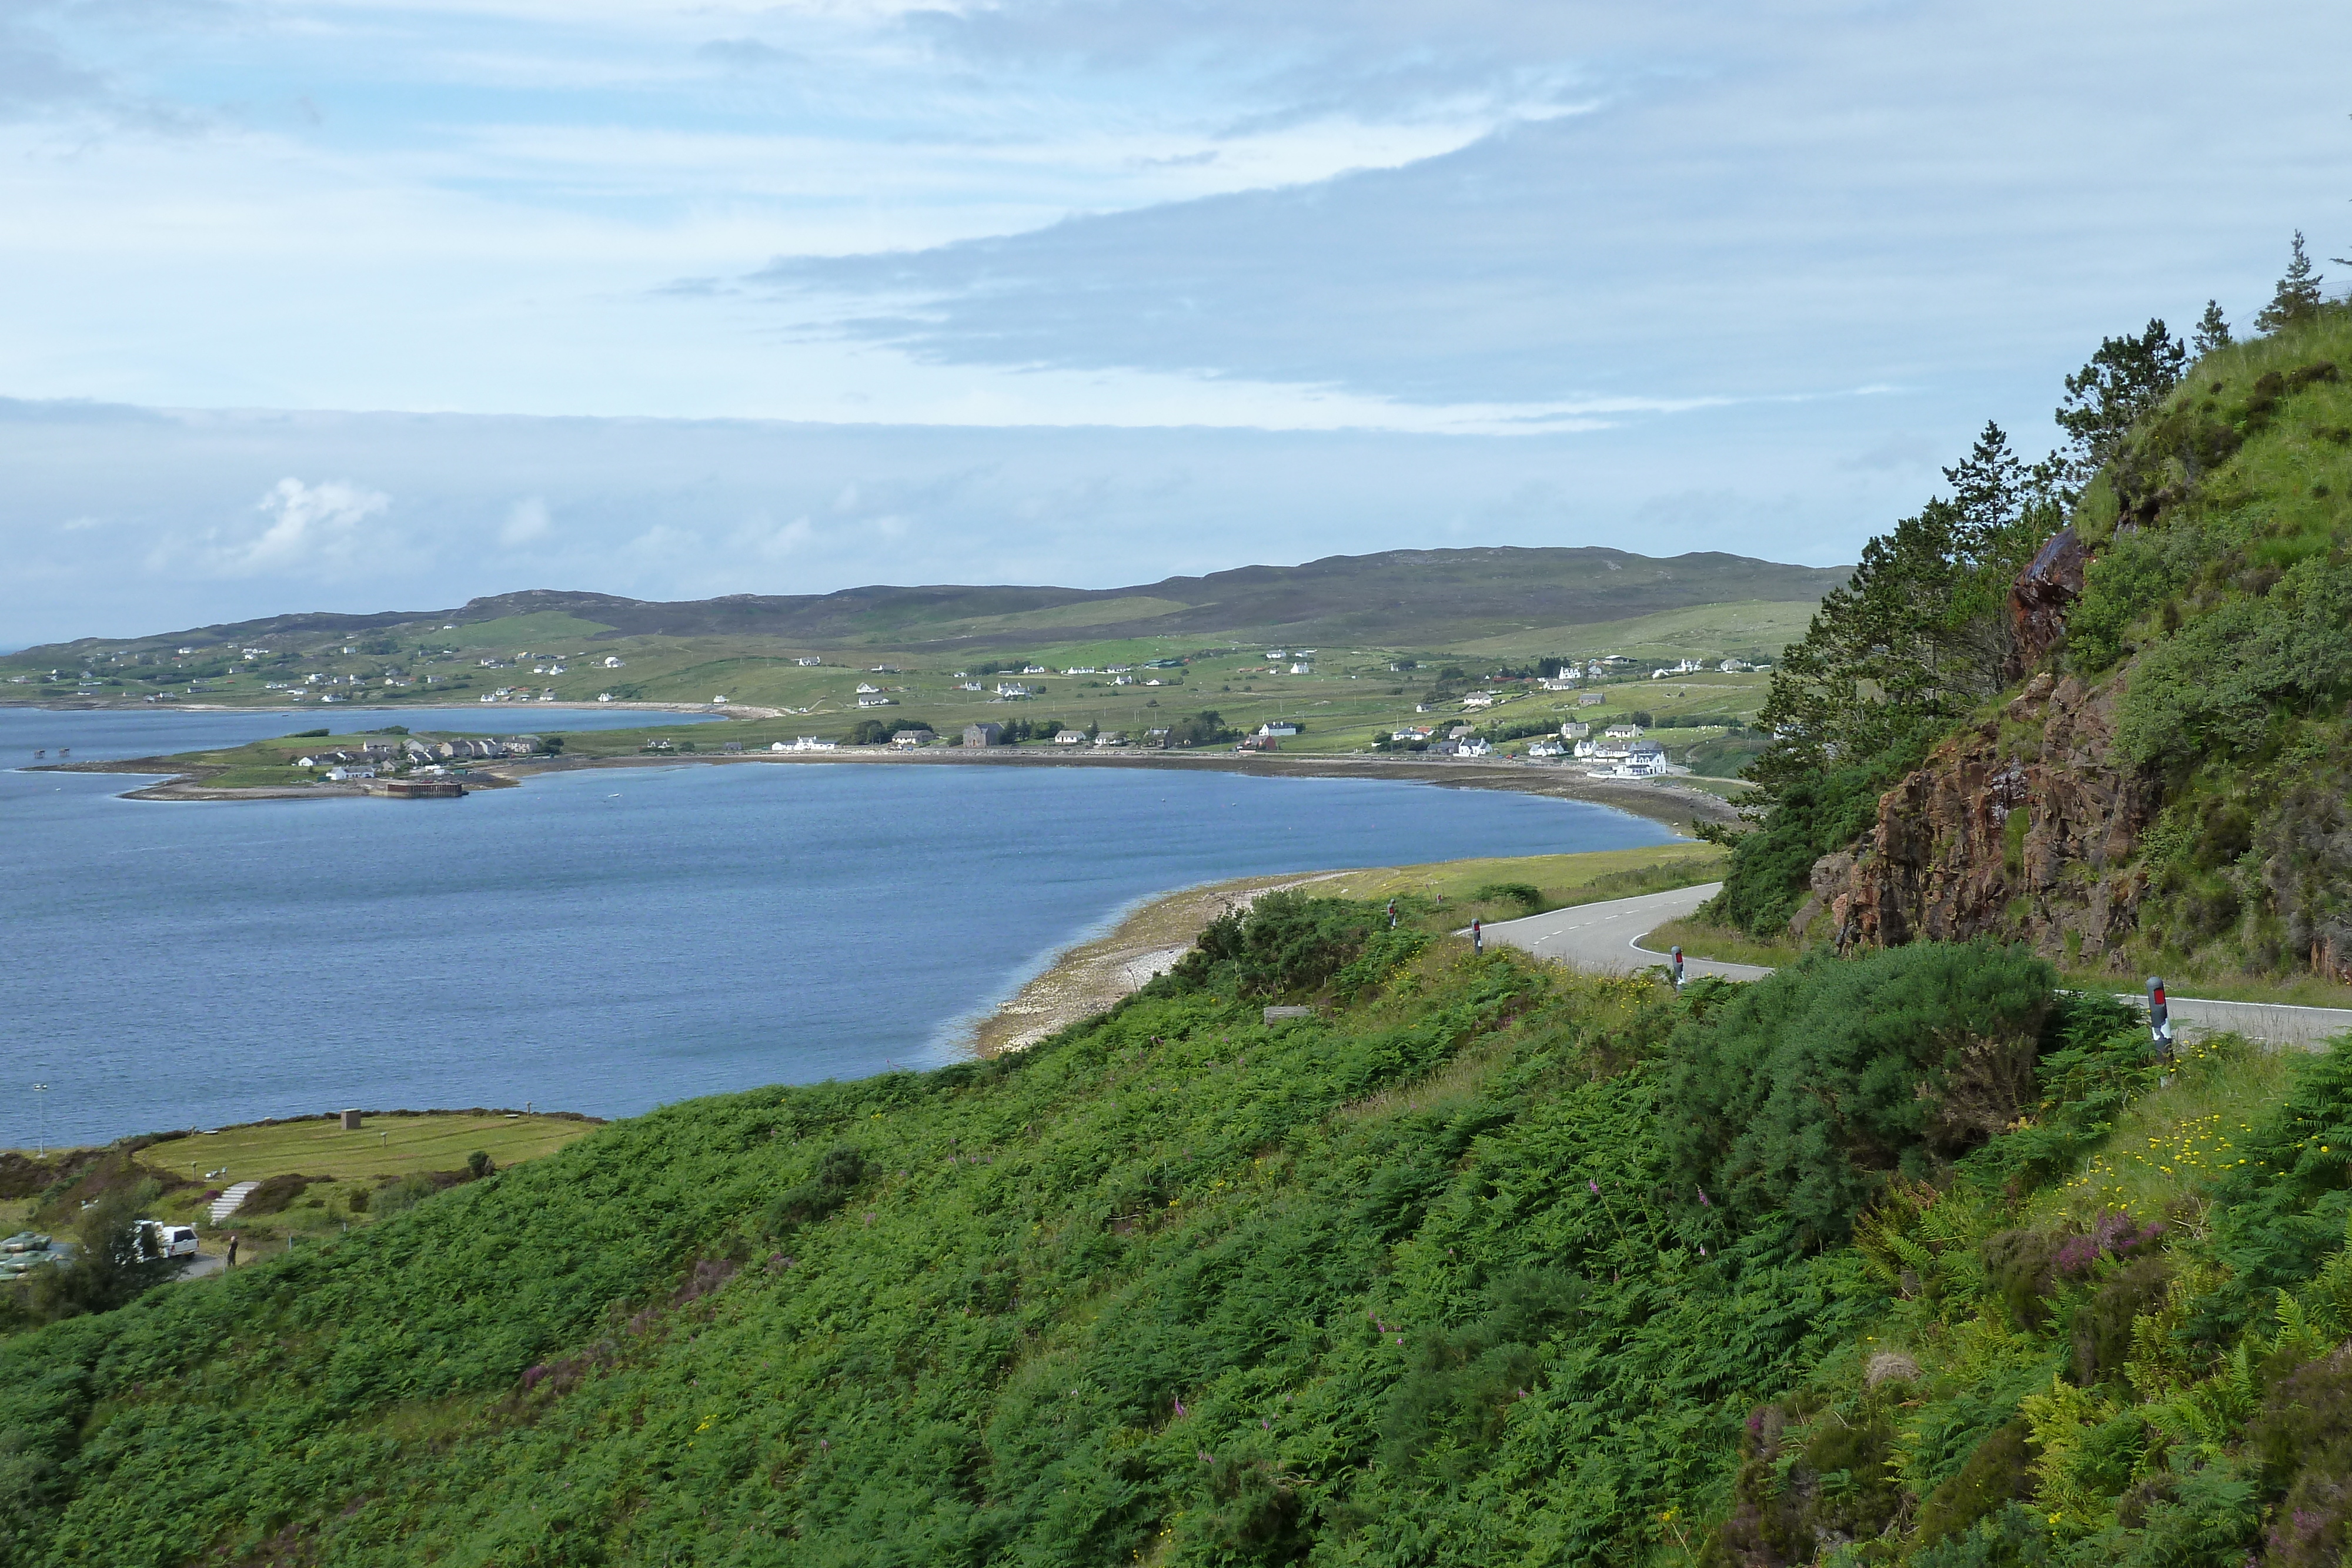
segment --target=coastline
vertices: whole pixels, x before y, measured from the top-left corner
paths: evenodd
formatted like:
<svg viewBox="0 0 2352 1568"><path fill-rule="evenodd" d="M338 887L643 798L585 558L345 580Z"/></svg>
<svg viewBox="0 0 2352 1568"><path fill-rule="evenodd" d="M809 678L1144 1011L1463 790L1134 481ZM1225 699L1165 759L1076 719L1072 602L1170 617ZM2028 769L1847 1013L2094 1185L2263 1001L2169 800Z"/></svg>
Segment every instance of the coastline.
<svg viewBox="0 0 2352 1568"><path fill-rule="evenodd" d="M1275 892L1347 874L1334 872L1243 878L1188 887L1151 895L1132 908L1108 932L1064 949L1013 996L971 1027L965 1047L981 1060L1023 1050L1114 1005L1172 966L1212 922L1229 908L1246 910L1256 899Z"/></svg>
<svg viewBox="0 0 2352 1568"><path fill-rule="evenodd" d="M491 764L475 770L479 788L509 788L540 774L591 768L696 766L1088 767L1211 769L1264 776L1389 779L1542 795L1609 806L1686 831L1696 822L1735 827L1741 821L1737 804L1674 779L1653 781L1595 779L1562 768L1521 762L1428 761L1369 755L1319 756L1214 752L1097 751L1071 754L943 747L920 750L861 747L818 754L683 754L530 759ZM154 801L218 801L365 794L358 785L210 789L201 782L207 771L152 758L48 765L33 770L130 773L165 777L163 783L126 792L123 798Z"/></svg>

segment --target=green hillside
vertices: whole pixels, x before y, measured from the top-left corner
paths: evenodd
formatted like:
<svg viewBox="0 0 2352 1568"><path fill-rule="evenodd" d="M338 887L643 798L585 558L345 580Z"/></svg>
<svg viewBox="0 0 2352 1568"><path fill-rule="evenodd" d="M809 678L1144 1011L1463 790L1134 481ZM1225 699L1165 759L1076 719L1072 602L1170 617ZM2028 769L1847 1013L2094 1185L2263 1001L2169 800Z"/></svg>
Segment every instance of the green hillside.
<svg viewBox="0 0 2352 1568"><path fill-rule="evenodd" d="M534 591L498 596L444 612L291 615L129 639L88 639L0 656L0 691L41 703L290 706L618 701L703 704L723 695L737 704L836 713L853 706L853 686L877 664L895 666L929 701L979 710L993 693L961 691L961 675L1041 665L1051 671L1174 660L1223 678L1244 671L1288 682L1292 663L1316 664L1298 693L1309 700L1370 695L1333 689L1333 683L1392 674L1391 664L1465 662L1472 678L1549 659L1609 656L1672 665L1686 658L1769 660L1842 572L1704 553L1661 560L1603 549L1481 549L1336 557L1294 568L1255 567L1125 589L874 587L820 596L737 596L685 603L653 603L599 594ZM1305 645L1309 657L1268 660Z"/></svg>
<svg viewBox="0 0 2352 1568"><path fill-rule="evenodd" d="M1412 899L1394 933L1372 905L1283 896L1212 929L1179 972L1105 1016L995 1063L696 1101L610 1127L335 1241L0 1341L0 1557L13 1564L234 1563L1655 1564L1810 1562L2238 1563L2264 1536L2340 1551L2352 1497L2333 1345L2352 1325L2345 1263L2352 1043L2302 1073L2221 1042L2158 1078L2126 1012L2053 994L2048 966L1993 948L1921 946L1676 998L1655 978L1578 978L1504 952L1475 958ZM1262 1022L1272 1000L1313 1001L1316 1017Z"/></svg>
<svg viewBox="0 0 2352 1568"><path fill-rule="evenodd" d="M738 594L704 601L650 602L596 593L535 591L475 600L457 611L282 616L125 640L86 640L24 651L31 664L131 647L387 637L404 643L453 628L488 646L583 637L763 637L815 649L944 647L959 651L1027 640L1038 633L1083 632L1095 642L1149 636L1346 641L1383 646L1446 645L1514 627L1591 626L1667 611L1735 601L1812 602L1843 578L1843 570L1783 565L1707 551L1662 560L1611 549L1482 548L1331 557L1296 567L1251 567L1106 591L1014 586L866 587L810 596Z"/></svg>
<svg viewBox="0 0 2352 1568"><path fill-rule="evenodd" d="M1953 491L1871 545L1851 584L1832 594L1777 668L1761 718L1780 737L1752 770L1766 795L1716 913L1727 924L1800 947L1837 934L1867 942L1993 936L2022 939L2073 970L2113 976L2161 972L2182 985L2273 986L2343 1006L2352 977L2352 307L2305 299L2263 336L2189 355L2161 327L2109 343L2067 386L2073 447L2029 473L1993 429L1952 476Z"/></svg>

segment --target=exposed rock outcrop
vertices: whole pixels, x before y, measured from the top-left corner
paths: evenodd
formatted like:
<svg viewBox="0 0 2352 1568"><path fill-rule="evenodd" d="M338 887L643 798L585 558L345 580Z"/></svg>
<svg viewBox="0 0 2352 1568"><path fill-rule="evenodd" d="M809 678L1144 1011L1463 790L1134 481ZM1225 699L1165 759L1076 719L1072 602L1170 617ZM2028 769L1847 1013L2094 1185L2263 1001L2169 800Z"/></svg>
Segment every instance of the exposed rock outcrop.
<svg viewBox="0 0 2352 1568"><path fill-rule="evenodd" d="M1989 934L2023 939L2048 956L2118 965L2146 887L2142 874L2125 866L2159 803L2154 779L2114 763L2113 727L2120 681L2095 687L2046 674L2036 675L2000 717L1950 737L1880 800L1875 824L1855 852L1824 856L1813 868L1812 918L1826 917L1839 941L1892 946L1916 939L1960 940Z"/></svg>
<svg viewBox="0 0 2352 1568"><path fill-rule="evenodd" d="M2089 553L2073 527L2065 528L2047 540L2010 590L2008 606L2012 632L2006 677L2012 682L2041 663L2063 637L2067 611L2084 591Z"/></svg>

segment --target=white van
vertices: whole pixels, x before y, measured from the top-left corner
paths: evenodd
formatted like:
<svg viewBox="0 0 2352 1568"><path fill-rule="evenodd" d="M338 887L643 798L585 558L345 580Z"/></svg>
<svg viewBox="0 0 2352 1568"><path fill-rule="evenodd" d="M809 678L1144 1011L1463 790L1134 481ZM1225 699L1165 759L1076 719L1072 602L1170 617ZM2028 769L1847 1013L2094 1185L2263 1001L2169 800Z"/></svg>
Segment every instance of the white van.
<svg viewBox="0 0 2352 1568"><path fill-rule="evenodd" d="M157 1256L168 1259L196 1257L199 1249L198 1232L193 1225L182 1223L168 1223L152 1219L135 1221L135 1228L141 1237L143 1250L152 1246Z"/></svg>

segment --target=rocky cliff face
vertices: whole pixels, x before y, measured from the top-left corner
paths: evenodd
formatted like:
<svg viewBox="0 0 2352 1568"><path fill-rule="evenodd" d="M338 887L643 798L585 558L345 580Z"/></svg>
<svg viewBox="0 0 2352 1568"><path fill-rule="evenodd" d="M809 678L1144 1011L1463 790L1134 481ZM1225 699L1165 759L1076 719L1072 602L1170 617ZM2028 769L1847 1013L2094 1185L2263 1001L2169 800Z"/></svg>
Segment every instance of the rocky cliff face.
<svg viewBox="0 0 2352 1568"><path fill-rule="evenodd" d="M1881 799L1874 828L1854 852L1826 855L1812 868L1812 896L1791 923L1792 933L1831 934L1842 943L1895 945L1916 939L1962 940L1987 934L2024 940L2054 960L2123 964L2122 943L2135 926L2146 878L2125 866L2159 805L2155 779L2114 763L2113 726L2120 679L2092 686L2044 674L2035 676L1998 718L1948 738L1926 762Z"/></svg>

